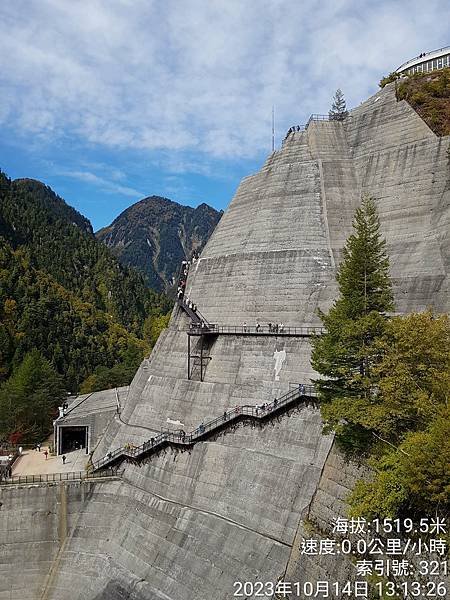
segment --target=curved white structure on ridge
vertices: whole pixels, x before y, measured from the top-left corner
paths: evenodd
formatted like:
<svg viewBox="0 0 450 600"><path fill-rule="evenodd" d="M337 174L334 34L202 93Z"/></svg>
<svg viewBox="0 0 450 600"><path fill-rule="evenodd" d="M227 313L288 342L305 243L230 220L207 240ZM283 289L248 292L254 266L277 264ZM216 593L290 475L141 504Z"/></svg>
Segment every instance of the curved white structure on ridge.
<svg viewBox="0 0 450 600"><path fill-rule="evenodd" d="M396 69L397 73L411 74L419 72L429 72L447 67L450 67L450 46L445 47L431 52L425 53L417 57L406 62Z"/></svg>

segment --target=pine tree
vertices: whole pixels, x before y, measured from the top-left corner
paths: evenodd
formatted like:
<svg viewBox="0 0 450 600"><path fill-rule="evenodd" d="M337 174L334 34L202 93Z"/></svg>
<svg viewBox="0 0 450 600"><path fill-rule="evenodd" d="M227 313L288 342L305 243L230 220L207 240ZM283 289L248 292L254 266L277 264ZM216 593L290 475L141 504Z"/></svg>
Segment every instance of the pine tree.
<svg viewBox="0 0 450 600"><path fill-rule="evenodd" d="M337 279L340 295L327 314L320 313L326 332L313 340L312 367L325 378L315 381L319 394L326 429L337 431L339 440L353 448L367 441L367 431L358 425L356 415L370 398L374 388L373 367L379 360L379 353L374 342L383 334L386 326L386 312L393 310L393 299L389 275L389 264L384 241L381 237L379 220L373 198L365 197L356 212L353 224L355 232L349 237L343 252L343 260L338 270Z"/></svg>
<svg viewBox="0 0 450 600"><path fill-rule="evenodd" d="M0 387L0 435L10 435L14 433L22 433L24 441L36 442L42 441L43 437L49 433L55 409L64 397L65 393L61 378L49 362L35 349L28 353L22 362L9 379Z"/></svg>
<svg viewBox="0 0 450 600"><path fill-rule="evenodd" d="M346 103L343 92L338 88L333 98L332 106L329 112L329 120L344 120L348 116L348 112L346 108Z"/></svg>

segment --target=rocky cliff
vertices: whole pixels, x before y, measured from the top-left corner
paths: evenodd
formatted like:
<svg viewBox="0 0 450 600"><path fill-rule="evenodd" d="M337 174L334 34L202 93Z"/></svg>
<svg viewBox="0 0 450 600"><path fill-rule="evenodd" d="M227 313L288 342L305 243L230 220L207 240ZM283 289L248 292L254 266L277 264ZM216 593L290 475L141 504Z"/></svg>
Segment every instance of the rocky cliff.
<svg viewBox="0 0 450 600"><path fill-rule="evenodd" d="M41 490L23 490L32 506L43 537L28 528L22 501L9 489L1 495L0 526L7 534L5 569L0 584L0 598L16 600L27 598L121 600L225 600L233 596L235 581L276 581L290 564L291 573L303 573L293 553L316 491L322 488L332 439L322 435L318 409L303 404L258 428L240 426L197 444L189 452L179 453L169 450L143 462L125 463L122 480L92 484L82 504L76 492L68 500L68 535L55 551L50 540L58 540L50 525L45 526L45 506L54 501ZM317 323L316 308L327 309L336 293L335 272L345 238L350 232L352 214L363 192L375 196L390 257L398 312L421 310L431 304L438 311L448 310L448 283L450 174L447 157L449 138L438 138L405 101L397 102L392 86L388 86L353 111L345 122L311 121L307 129L290 135L281 149L270 155L260 172L245 179L188 277L187 292L209 321L232 325L279 322L294 326ZM187 316L175 307L170 324L134 378L120 422L113 421L97 449L96 458L127 443L140 444L159 431L182 426L186 431L238 404L261 404L285 393L293 383L311 378L309 339L303 337L219 335L208 346L204 381L187 379ZM38 551L38 537L53 548L45 562ZM15 574L20 567L23 577L18 582ZM311 578L321 574L311 569Z"/></svg>

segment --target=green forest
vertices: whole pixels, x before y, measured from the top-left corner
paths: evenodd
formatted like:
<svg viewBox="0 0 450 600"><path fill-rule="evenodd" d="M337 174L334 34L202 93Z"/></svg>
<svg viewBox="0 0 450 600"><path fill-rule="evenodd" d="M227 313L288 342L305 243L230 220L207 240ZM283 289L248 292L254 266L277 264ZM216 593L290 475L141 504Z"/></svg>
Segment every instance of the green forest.
<svg viewBox="0 0 450 600"><path fill-rule="evenodd" d="M337 443L350 458L366 461L374 474L370 481L360 481L349 498L352 515L369 518L406 516L415 517L425 514L447 514L450 506L450 481L448 475L450 460L450 323L448 315L435 315L430 311L402 316L390 316L394 308L385 242L381 237L375 202L366 197L355 214L354 234L348 239L337 277L340 295L328 313L320 313L326 332L313 340L312 365L322 377L315 382L319 394L325 431L335 431Z"/></svg>
<svg viewBox="0 0 450 600"><path fill-rule="evenodd" d="M129 383L144 355L149 352L161 330L167 323L171 303L165 296L148 289L141 275L130 268L121 266L109 250L96 240L89 221L68 205L49 188L34 180L11 180L0 171L0 438L34 442L47 433L57 406L67 393L88 392Z"/></svg>

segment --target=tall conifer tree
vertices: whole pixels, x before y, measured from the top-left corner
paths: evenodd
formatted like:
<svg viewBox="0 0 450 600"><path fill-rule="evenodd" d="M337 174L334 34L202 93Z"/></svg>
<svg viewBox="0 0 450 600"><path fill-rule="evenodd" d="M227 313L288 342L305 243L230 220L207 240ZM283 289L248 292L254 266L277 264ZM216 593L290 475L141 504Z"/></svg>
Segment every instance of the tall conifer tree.
<svg viewBox="0 0 450 600"><path fill-rule="evenodd" d="M348 115L348 111L347 111L345 98L343 92L338 88L333 98L332 106L329 112L329 120L344 120Z"/></svg>
<svg viewBox="0 0 450 600"><path fill-rule="evenodd" d="M61 377L56 372L52 365L46 360L38 350L35 349L28 353L13 374L0 388L0 438L12 433L21 434L23 441L32 442L42 441L44 436L48 434L56 407L65 397L65 392Z"/></svg>
<svg viewBox="0 0 450 600"><path fill-rule="evenodd" d="M385 242L380 235L380 225L374 200L365 196L356 212L353 224L354 232L348 239L343 252L343 260L338 270L337 279L340 295L327 314L320 313L326 332L313 340L312 366L324 379L315 380L322 405L322 414L326 427L337 431L339 436L352 438L348 443L354 447L358 437L367 437L360 427L352 424L348 418L360 398L370 398L374 385L372 367L380 359L373 341L384 333L386 322L385 312L393 310L393 299L389 275L389 261L386 253Z"/></svg>

